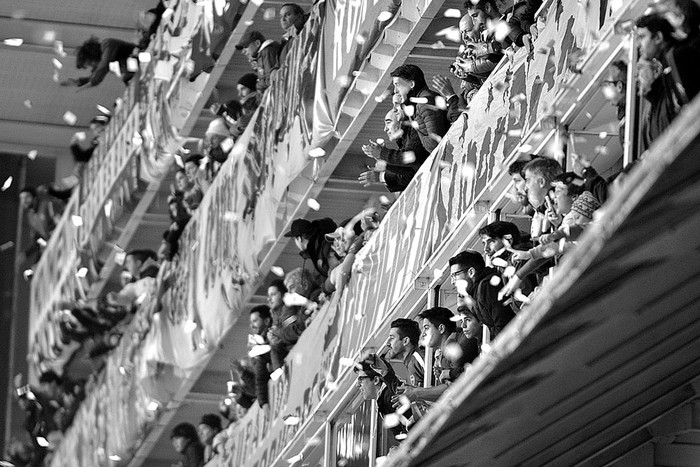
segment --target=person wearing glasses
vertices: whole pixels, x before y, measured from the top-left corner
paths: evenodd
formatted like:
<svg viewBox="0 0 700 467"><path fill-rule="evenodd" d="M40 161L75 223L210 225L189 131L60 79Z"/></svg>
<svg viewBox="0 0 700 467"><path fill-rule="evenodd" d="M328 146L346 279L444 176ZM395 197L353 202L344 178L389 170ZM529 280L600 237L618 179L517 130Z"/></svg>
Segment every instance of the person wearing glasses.
<svg viewBox="0 0 700 467"><path fill-rule="evenodd" d="M493 340L496 336L515 315L512 309L498 298L499 292L502 287L501 278L497 270L486 266L483 256L474 250L466 250L449 259L449 262L452 282L457 288L459 296L458 305L468 307L489 330Z"/></svg>

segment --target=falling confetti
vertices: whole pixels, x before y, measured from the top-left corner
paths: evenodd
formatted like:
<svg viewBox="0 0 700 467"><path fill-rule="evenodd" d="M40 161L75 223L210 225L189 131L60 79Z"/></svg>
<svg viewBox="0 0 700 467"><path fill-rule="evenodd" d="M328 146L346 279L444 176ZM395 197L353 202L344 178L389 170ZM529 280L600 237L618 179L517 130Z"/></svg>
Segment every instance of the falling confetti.
<svg viewBox="0 0 700 467"><path fill-rule="evenodd" d="M363 45L366 42L367 38L367 34L363 32L364 33L359 33L355 36L355 40L359 45Z"/></svg>
<svg viewBox="0 0 700 467"><path fill-rule="evenodd" d="M22 45L23 43L23 39L19 38L8 38L3 41L5 45L14 47L18 47Z"/></svg>
<svg viewBox="0 0 700 467"><path fill-rule="evenodd" d="M285 273L283 268L279 266L272 266L270 270L272 273L273 274L279 277L284 277Z"/></svg>
<svg viewBox="0 0 700 467"><path fill-rule="evenodd" d="M114 61L109 63L109 70L116 75L116 76L121 77L121 69L119 63L120 62Z"/></svg>
<svg viewBox="0 0 700 467"><path fill-rule="evenodd" d="M501 267L505 268L508 267L508 262L502 258L493 258L492 261L491 260L493 266L497 267Z"/></svg>
<svg viewBox="0 0 700 467"><path fill-rule="evenodd" d="M189 334L193 332L198 327L196 322L190 319L191 320L186 321L183 327L185 332Z"/></svg>
<svg viewBox="0 0 700 467"><path fill-rule="evenodd" d="M461 18L462 14L459 9L453 8L449 8L442 14L447 18Z"/></svg>
<svg viewBox="0 0 700 467"><path fill-rule="evenodd" d="M63 68L63 65L61 61L55 58L52 58L52 63L55 69L60 70Z"/></svg>
<svg viewBox="0 0 700 467"><path fill-rule="evenodd" d="M490 285L495 286L493 287L500 285L501 283L502 282L500 277L495 275L489 280Z"/></svg>
<svg viewBox="0 0 700 467"><path fill-rule="evenodd" d="M319 211L321 207L320 203L314 199L312 198L311 198L307 200L307 206L311 209L315 211Z"/></svg>
<svg viewBox="0 0 700 467"><path fill-rule="evenodd" d="M11 176L9 176L5 181L2 186L0 190L0 191L4 191L3 192L10 188L13 182L13 177Z"/></svg>
<svg viewBox="0 0 700 467"><path fill-rule="evenodd" d="M63 116L63 119L67 124L72 126L76 124L77 120L77 118L75 114L70 111L66 111Z"/></svg>
<svg viewBox="0 0 700 467"><path fill-rule="evenodd" d="M25 99L23 103L26 108L28 109L32 109L33 105L31 100L29 99Z"/></svg>
<svg viewBox="0 0 700 467"><path fill-rule="evenodd" d="M386 195L381 195L379 198L379 200L382 205L386 205L392 203Z"/></svg>
<svg viewBox="0 0 700 467"><path fill-rule="evenodd" d="M239 216L236 212L230 211L226 211L223 216L223 220L230 222L236 222L239 220Z"/></svg>
<svg viewBox="0 0 700 467"><path fill-rule="evenodd" d="M516 272L516 268L513 266L507 266L502 274L506 277L510 277L514 276Z"/></svg>
<svg viewBox="0 0 700 467"><path fill-rule="evenodd" d="M440 96L436 96L435 99L435 105L438 109L445 110L447 109L447 103L444 97Z"/></svg>
<svg viewBox="0 0 700 467"><path fill-rule="evenodd" d="M308 304L309 300L305 297L297 293L285 293L283 300L284 304L288 307L299 306L305 306Z"/></svg>
<svg viewBox="0 0 700 467"><path fill-rule="evenodd" d="M412 117L415 113L415 107L411 105L405 105L403 109L406 116L408 117Z"/></svg>
<svg viewBox="0 0 700 467"><path fill-rule="evenodd" d="M265 10L263 14L263 18L265 21L269 21L274 20L276 16L276 12L274 8L269 8Z"/></svg>
<svg viewBox="0 0 700 467"><path fill-rule="evenodd" d="M88 270L86 267L81 267L76 273L76 277L80 278L84 278L87 276Z"/></svg>
<svg viewBox="0 0 700 467"><path fill-rule="evenodd" d="M284 372L283 368L278 368L278 369L274 371L270 374L270 378L272 381L276 381L280 379L284 374Z"/></svg>
<svg viewBox="0 0 700 467"><path fill-rule="evenodd" d="M458 361L462 358L463 352L461 346L456 342L452 342L446 346L444 354L452 361Z"/></svg>
<svg viewBox="0 0 700 467"><path fill-rule="evenodd" d="M194 241L192 245L191 246L191 250L194 251L196 250L199 244L199 241Z"/></svg>
<svg viewBox="0 0 700 467"><path fill-rule="evenodd" d="M450 321L455 322L462 322L463 318L463 317L459 315L455 315L450 318Z"/></svg>
<svg viewBox="0 0 700 467"><path fill-rule="evenodd" d="M72 215L71 218L72 222L75 227L79 227L83 225L83 220L81 216L76 215Z"/></svg>
<svg viewBox="0 0 700 467"><path fill-rule="evenodd" d="M392 13L388 11L383 11L378 15L377 20L377 21L382 22L383 22L387 21L393 17Z"/></svg>
<svg viewBox="0 0 700 467"><path fill-rule="evenodd" d="M324 149L319 147L318 147L311 149L309 152L309 156L313 158L318 158L323 157L327 154L326 153Z"/></svg>
<svg viewBox="0 0 700 467"><path fill-rule="evenodd" d="M25 280L29 280L33 275L34 273L32 269L27 269L23 271L23 276Z"/></svg>
<svg viewBox="0 0 700 467"><path fill-rule="evenodd" d="M10 241L6 242L1 245L0 246L0 252L3 252L10 249L14 246L14 242L13 241Z"/></svg>
<svg viewBox="0 0 700 467"><path fill-rule="evenodd" d="M62 41L55 40L53 44L54 52L58 55L63 58L67 56L67 54L64 50L64 46Z"/></svg>
<svg viewBox="0 0 700 467"><path fill-rule="evenodd" d="M153 400L147 405L147 410L151 411L155 411L158 409L159 405L159 404L157 401Z"/></svg>
<svg viewBox="0 0 700 467"><path fill-rule="evenodd" d="M476 174L476 167L473 162L468 162L462 166L461 169L461 177L466 180L473 180Z"/></svg>
<svg viewBox="0 0 700 467"><path fill-rule="evenodd" d="M301 419L297 416L291 415L287 415L284 419L284 424L289 426L293 426L298 425L301 421Z"/></svg>
<svg viewBox="0 0 700 467"><path fill-rule="evenodd" d="M395 427L399 425L400 421L398 414L394 413L391 413L384 416L384 426L389 429Z"/></svg>
<svg viewBox="0 0 700 467"><path fill-rule="evenodd" d="M452 42L461 43L462 39L461 33L457 27L451 26L452 27L445 28L439 31L435 35L438 37L443 37L448 40Z"/></svg>
<svg viewBox="0 0 700 467"><path fill-rule="evenodd" d="M412 97L408 99L410 100L409 101L414 103L417 104L426 104L428 103L428 99L425 97Z"/></svg>
<svg viewBox="0 0 700 467"><path fill-rule="evenodd" d="M131 57L126 60L127 70L130 72L137 72L139 68L138 69L138 65L139 61L135 58Z"/></svg>
<svg viewBox="0 0 700 467"><path fill-rule="evenodd" d="M252 347L248 354L251 358L257 357L268 353L272 350L271 349L270 345L264 344L260 345L256 345Z"/></svg>

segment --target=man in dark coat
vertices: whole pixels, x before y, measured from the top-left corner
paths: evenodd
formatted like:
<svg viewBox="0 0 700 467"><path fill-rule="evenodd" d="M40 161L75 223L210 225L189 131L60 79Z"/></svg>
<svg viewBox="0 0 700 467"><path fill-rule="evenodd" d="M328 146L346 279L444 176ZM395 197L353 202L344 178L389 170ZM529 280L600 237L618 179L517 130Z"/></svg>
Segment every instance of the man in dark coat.
<svg viewBox="0 0 700 467"><path fill-rule="evenodd" d="M439 95L428 88L423 72L420 68L414 65L406 64L395 69L391 73L395 93L399 96L403 106L403 110L412 126L417 132L421 142L426 151L430 153L436 148L440 140L446 133L449 127L445 110L436 108L435 98Z"/></svg>
<svg viewBox="0 0 700 467"><path fill-rule="evenodd" d="M252 68L258 74L257 90L262 92L269 87L272 73L279 68L279 59L280 45L277 41L266 40L264 35L259 31L247 31L240 42L235 46L237 50L241 50L247 56Z"/></svg>
<svg viewBox="0 0 700 467"><path fill-rule="evenodd" d="M480 321L489 328L492 340L514 316L512 309L497 297L502 286L499 273L496 269L486 267L484 259L478 252L471 250L465 250L449 260L452 281L456 284L460 281L466 281L466 292L471 299L467 306L473 310ZM499 280L493 280L495 276Z"/></svg>

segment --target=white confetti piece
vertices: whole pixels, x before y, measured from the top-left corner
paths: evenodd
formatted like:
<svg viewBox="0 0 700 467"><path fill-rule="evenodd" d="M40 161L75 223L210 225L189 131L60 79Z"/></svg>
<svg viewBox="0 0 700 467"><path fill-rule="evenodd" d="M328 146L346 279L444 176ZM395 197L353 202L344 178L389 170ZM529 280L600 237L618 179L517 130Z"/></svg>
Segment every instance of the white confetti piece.
<svg viewBox="0 0 700 467"><path fill-rule="evenodd" d="M189 334L190 333L191 333L198 328L197 324L194 320L190 319L185 322L185 323L183 327L184 331Z"/></svg>
<svg viewBox="0 0 700 467"><path fill-rule="evenodd" d="M53 44L54 52L62 58L67 56L67 54L64 50L64 46L62 41L55 40Z"/></svg>
<svg viewBox="0 0 700 467"><path fill-rule="evenodd" d="M450 321L455 322L461 322L463 321L463 317L459 315L455 315L450 318Z"/></svg>
<svg viewBox="0 0 700 467"><path fill-rule="evenodd" d="M473 180L476 175L476 167L473 162L468 162L462 166L460 172L461 177L466 180Z"/></svg>
<svg viewBox="0 0 700 467"><path fill-rule="evenodd" d="M13 177L11 176L9 176L5 181L0 189L1 191L5 191L10 188L13 182Z"/></svg>
<svg viewBox="0 0 700 467"><path fill-rule="evenodd" d="M131 57L126 60L127 70L130 72L137 72L139 68L138 65L139 61L135 58Z"/></svg>
<svg viewBox="0 0 700 467"><path fill-rule="evenodd" d="M315 199L311 198L307 200L307 206L311 209L315 211L319 211L321 207L320 203L318 203Z"/></svg>
<svg viewBox="0 0 700 467"><path fill-rule="evenodd" d="M199 241L195 241L191 246L191 250L194 251L196 250L199 244Z"/></svg>
<svg viewBox="0 0 700 467"><path fill-rule="evenodd" d="M56 58L52 58L52 63L54 68L58 70L61 70L63 67L63 65L61 61L60 61Z"/></svg>
<svg viewBox="0 0 700 467"><path fill-rule="evenodd" d="M113 200L111 199L109 199L105 202L104 209L105 216L109 218L111 215L113 204Z"/></svg>
<svg viewBox="0 0 700 467"><path fill-rule="evenodd" d="M428 103L428 99L425 97L413 97L409 98L409 101L416 104L426 104Z"/></svg>
<svg viewBox="0 0 700 467"><path fill-rule="evenodd" d="M141 146L143 142L143 138L142 137L139 133L135 133L133 137L132 138L131 142L135 147L139 147Z"/></svg>
<svg viewBox="0 0 700 467"><path fill-rule="evenodd" d="M389 429L395 427L399 425L400 421L398 414L395 413L391 413L384 416L384 427L388 428Z"/></svg>
<svg viewBox="0 0 700 467"><path fill-rule="evenodd" d="M380 203L383 205L390 204L391 202L387 196L385 195L381 195L379 198Z"/></svg>
<svg viewBox="0 0 700 467"><path fill-rule="evenodd" d="M525 153L530 153L532 150L532 146L528 144L524 144L518 147L518 152Z"/></svg>
<svg viewBox="0 0 700 467"><path fill-rule="evenodd" d="M272 381L276 381L280 379L284 374L284 372L283 368L278 368L270 374L270 378Z"/></svg>
<svg viewBox="0 0 700 467"><path fill-rule="evenodd" d="M444 17L449 18L461 18L462 14L459 9L453 8L450 8L446 9L444 13L443 12Z"/></svg>
<svg viewBox="0 0 700 467"><path fill-rule="evenodd" d="M284 277L285 273L283 268L279 266L272 266L270 270L273 274L279 277Z"/></svg>
<svg viewBox="0 0 700 467"><path fill-rule="evenodd" d="M63 115L63 119L67 124L72 126L76 124L77 120L77 116L73 113L70 111L66 111Z"/></svg>
<svg viewBox="0 0 700 467"><path fill-rule="evenodd" d="M23 103L26 108L28 109L32 109L33 105L32 101L29 99L25 99Z"/></svg>
<svg viewBox="0 0 700 467"><path fill-rule="evenodd" d="M71 218L71 220L73 224L75 227L79 227L83 225L83 220L81 216L76 215L72 215Z"/></svg>
<svg viewBox="0 0 700 467"><path fill-rule="evenodd" d="M523 303L526 304L530 302L530 298L524 295L520 288L518 289L514 292L513 297L514 299Z"/></svg>
<svg viewBox="0 0 700 467"><path fill-rule="evenodd" d="M608 137L608 133L604 131L602 132L600 132L598 136L599 136L600 139L606 139Z"/></svg>
<svg viewBox="0 0 700 467"><path fill-rule="evenodd" d="M263 14L263 18L265 21L269 21L274 20L276 16L276 12L274 8L269 8L265 10Z"/></svg>
<svg viewBox="0 0 700 467"><path fill-rule="evenodd" d="M223 218L225 221L232 222L236 222L239 220L239 216L236 212L230 211L226 211L224 214Z"/></svg>
<svg viewBox="0 0 700 467"><path fill-rule="evenodd" d="M109 63L109 70L116 75L116 76L121 77L121 69L119 63L120 62L114 61Z"/></svg>
<svg viewBox="0 0 700 467"><path fill-rule="evenodd" d="M303 456L301 453L287 459L287 461L290 465L294 464L303 460Z"/></svg>
<svg viewBox="0 0 700 467"><path fill-rule="evenodd" d="M166 8L163 12L161 16L161 20L165 20L171 16L173 15L174 11L172 8Z"/></svg>
<svg viewBox="0 0 700 467"><path fill-rule="evenodd" d="M152 58L150 53L148 52L140 52L138 55L138 61L141 63L148 63L150 62Z"/></svg>
<svg viewBox="0 0 700 467"><path fill-rule="evenodd" d="M248 353L248 355L252 358L260 356L268 353L272 350L271 349L270 345L265 344L261 345L257 345L252 348L251 349Z"/></svg>
<svg viewBox="0 0 700 467"><path fill-rule="evenodd" d="M245 25L249 27L253 25L254 23L254 21L252 20L246 20L244 23Z"/></svg>
<svg viewBox="0 0 700 467"><path fill-rule="evenodd" d="M29 280L33 275L34 273L32 269L25 269L23 272L23 276L25 280Z"/></svg>
<svg viewBox="0 0 700 467"><path fill-rule="evenodd" d="M461 346L457 342L452 342L445 347L445 356L449 358L452 361L458 361L462 357L463 353Z"/></svg>
<svg viewBox="0 0 700 467"><path fill-rule="evenodd" d="M347 357L341 357L339 360L339 365L342 367L350 367L355 365L355 363L354 359Z"/></svg>
<svg viewBox="0 0 700 467"><path fill-rule="evenodd" d="M440 96L436 96L435 99L435 104L438 109L445 110L447 109L447 103L444 97Z"/></svg>
<svg viewBox="0 0 700 467"><path fill-rule="evenodd" d="M415 107L411 105L405 105L403 108L404 112L407 117L412 117L415 113Z"/></svg>
<svg viewBox="0 0 700 467"><path fill-rule="evenodd" d="M439 40L429 46L433 49L443 49L446 47L444 43L441 41ZM464 46L460 46L461 49ZM460 50L460 53L462 53L462 50Z"/></svg>
<svg viewBox="0 0 700 467"><path fill-rule="evenodd" d="M141 305L148 297L148 293L146 292L145 292L140 295L139 295L135 301L136 306L137 305Z"/></svg>
<svg viewBox="0 0 700 467"><path fill-rule="evenodd" d="M387 21L393 17L392 13L388 11L383 11L378 15L377 19L379 22L383 22Z"/></svg>
<svg viewBox="0 0 700 467"><path fill-rule="evenodd" d="M436 33L436 37L443 37L447 40L458 43L462 43L462 38L461 33L457 27L451 26L452 27L445 28L441 30Z"/></svg>
<svg viewBox="0 0 700 467"><path fill-rule="evenodd" d="M156 411L159 407L160 403L152 399L147 406L147 410L152 411Z"/></svg>
<svg viewBox="0 0 700 467"><path fill-rule="evenodd" d="M497 286L501 284L501 282L502 282L500 277L493 275L489 282L491 286Z"/></svg>
<svg viewBox="0 0 700 467"><path fill-rule="evenodd" d="M289 307L298 306L305 306L309 303L309 299L297 293L286 293L283 298L283 303L284 301L285 306Z"/></svg>
<svg viewBox="0 0 700 467"><path fill-rule="evenodd" d="M23 43L23 39L19 38L8 38L3 41L4 44L8 46L17 47L21 46Z"/></svg>
<svg viewBox="0 0 700 467"><path fill-rule="evenodd" d="M509 278L515 275L516 271L516 268L513 266L509 266L507 267L506 267L503 273L504 276Z"/></svg>
<svg viewBox="0 0 700 467"><path fill-rule="evenodd" d="M318 148L314 148L309 151L309 156L312 158L318 158L323 157L327 154L323 148L317 147Z"/></svg>
<svg viewBox="0 0 700 467"><path fill-rule="evenodd" d="M13 241L10 241L6 242L1 245L0 246L0 252L2 252L8 250L14 246L14 242Z"/></svg>
<svg viewBox="0 0 700 467"><path fill-rule="evenodd" d="M297 416L291 415L287 415L287 416L283 418L284 422L285 425L292 426L298 425L301 421L301 419Z"/></svg>
<svg viewBox="0 0 700 467"><path fill-rule="evenodd" d="M80 278L84 278L87 276L88 270L86 267L81 267L76 273L76 277Z"/></svg>
<svg viewBox="0 0 700 467"><path fill-rule="evenodd" d="M119 462L123 459L118 455L114 454L108 456L109 460L113 461L114 462Z"/></svg>
<svg viewBox="0 0 700 467"><path fill-rule="evenodd" d="M27 157L31 160L35 160L38 155L38 151L36 150L30 150L27 155Z"/></svg>
<svg viewBox="0 0 700 467"><path fill-rule="evenodd" d="M501 267L505 268L508 267L508 262L502 258L493 258L491 262L494 267Z"/></svg>

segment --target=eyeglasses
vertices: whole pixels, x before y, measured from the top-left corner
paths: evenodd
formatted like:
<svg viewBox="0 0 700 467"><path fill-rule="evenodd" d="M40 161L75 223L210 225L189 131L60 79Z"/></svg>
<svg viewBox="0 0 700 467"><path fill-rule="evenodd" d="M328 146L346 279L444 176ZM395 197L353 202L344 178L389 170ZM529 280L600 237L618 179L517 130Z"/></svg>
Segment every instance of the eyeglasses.
<svg viewBox="0 0 700 467"><path fill-rule="evenodd" d="M607 85L614 86L618 84L616 83L623 83L623 81L621 80L603 80L602 83L603 85Z"/></svg>
<svg viewBox="0 0 700 467"><path fill-rule="evenodd" d="M451 281L454 283L457 279L458 281L458 276L462 273L466 272L470 268L465 268L454 272L450 274Z"/></svg>

